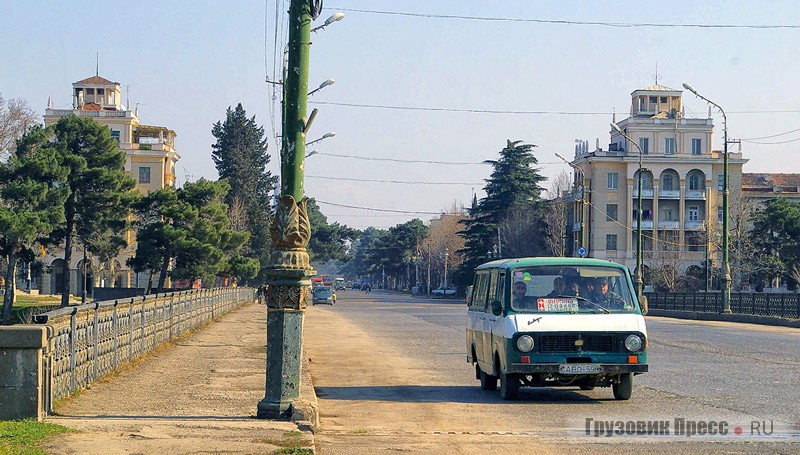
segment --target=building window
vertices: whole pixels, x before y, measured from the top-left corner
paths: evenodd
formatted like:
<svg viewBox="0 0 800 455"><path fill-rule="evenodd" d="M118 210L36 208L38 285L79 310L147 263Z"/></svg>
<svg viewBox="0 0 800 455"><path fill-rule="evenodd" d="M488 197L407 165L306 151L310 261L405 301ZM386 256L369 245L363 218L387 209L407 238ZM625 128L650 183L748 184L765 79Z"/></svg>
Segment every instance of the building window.
<svg viewBox="0 0 800 455"><path fill-rule="evenodd" d="M674 221L673 218L673 212L671 208L666 208L662 210L664 222L665 221Z"/></svg>
<svg viewBox="0 0 800 455"><path fill-rule="evenodd" d="M649 138L639 138L639 145L643 154L649 154Z"/></svg>
<svg viewBox="0 0 800 455"><path fill-rule="evenodd" d="M617 250L617 235L615 234L607 234L606 237L606 250Z"/></svg>
<svg viewBox="0 0 800 455"><path fill-rule="evenodd" d="M689 189L695 191L700 190L699 179L699 177L695 174L696 175L691 175L689 178Z"/></svg>
<svg viewBox="0 0 800 455"><path fill-rule="evenodd" d="M671 175L665 175L663 178L663 188L661 188L665 191L673 191L673 179Z"/></svg>
<svg viewBox="0 0 800 455"><path fill-rule="evenodd" d="M94 95L94 88L87 88L86 94L87 93L89 95Z"/></svg>
<svg viewBox="0 0 800 455"><path fill-rule="evenodd" d="M658 97L654 96L650 96L649 98L649 102L653 104L657 103L657 101Z"/></svg>
<svg viewBox="0 0 800 455"><path fill-rule="evenodd" d="M115 141L119 143L120 141L120 131L116 130L112 130L111 132L111 136Z"/></svg>
<svg viewBox="0 0 800 455"><path fill-rule="evenodd" d="M663 103L667 103L667 97L660 97L660 102Z"/></svg>
<svg viewBox="0 0 800 455"><path fill-rule="evenodd" d="M665 138L665 149L664 153L667 155L674 155L675 153L675 139L673 138Z"/></svg>
<svg viewBox="0 0 800 455"><path fill-rule="evenodd" d="M104 95L104 89L100 88L98 88L97 91L97 95Z"/></svg>
<svg viewBox="0 0 800 455"><path fill-rule="evenodd" d="M692 141L692 155L701 155L702 153L702 140L698 138L693 138Z"/></svg>
<svg viewBox="0 0 800 455"><path fill-rule="evenodd" d="M724 174L720 174L719 176L718 174L718 189L719 191L723 191L724 189Z"/></svg>
<svg viewBox="0 0 800 455"><path fill-rule="evenodd" d="M151 173L150 175L151 168L149 167L139 167L139 175L138 182L141 184L149 184L151 180L150 177Z"/></svg>
<svg viewBox="0 0 800 455"><path fill-rule="evenodd" d="M606 207L606 221L617 221L618 219L618 205L616 204L607 204Z"/></svg>
<svg viewBox="0 0 800 455"><path fill-rule="evenodd" d="M719 207L718 206L717 212L717 216L718 222L722 223L723 222L724 214L723 208Z"/></svg>
<svg viewBox="0 0 800 455"><path fill-rule="evenodd" d="M607 189L618 189L618 173L608 173L607 176Z"/></svg>
<svg viewBox="0 0 800 455"><path fill-rule="evenodd" d="M688 220L691 221L699 221L699 211L698 206L690 206L688 212Z"/></svg>

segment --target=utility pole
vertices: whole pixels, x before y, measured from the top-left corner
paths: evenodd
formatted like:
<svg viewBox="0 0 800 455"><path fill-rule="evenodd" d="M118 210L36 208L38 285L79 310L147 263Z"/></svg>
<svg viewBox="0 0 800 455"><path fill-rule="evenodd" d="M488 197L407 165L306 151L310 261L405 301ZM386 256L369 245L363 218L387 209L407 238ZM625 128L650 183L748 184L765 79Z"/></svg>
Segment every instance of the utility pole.
<svg viewBox="0 0 800 455"><path fill-rule="evenodd" d="M307 248L311 233L307 209L307 199L304 195L304 166L311 22L321 12L313 5L322 4L313 0L291 0L289 11L288 63L284 83L281 161L281 192L271 230L273 249L266 272L269 288L267 294L267 356L265 397L257 404L257 418L290 418L294 402L299 396L304 312L311 298L311 277L316 273L311 266Z"/></svg>

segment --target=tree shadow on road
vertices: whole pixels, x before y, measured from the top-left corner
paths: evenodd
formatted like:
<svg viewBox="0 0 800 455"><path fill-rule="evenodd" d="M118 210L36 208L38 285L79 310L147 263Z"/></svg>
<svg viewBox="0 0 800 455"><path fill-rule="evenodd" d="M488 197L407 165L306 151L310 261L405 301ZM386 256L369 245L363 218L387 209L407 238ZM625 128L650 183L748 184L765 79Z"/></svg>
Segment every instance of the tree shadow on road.
<svg viewBox="0 0 800 455"><path fill-rule="evenodd" d="M576 390L549 388L524 388L520 390L518 401L505 401L501 399L498 392L482 391L476 386L444 386L402 385L400 386L344 386L334 387L316 386L315 390L319 398L335 400L407 402L498 403L496 404L531 403L556 404L576 404L599 403L603 401L612 400L610 389L608 389L608 397L597 397L598 392L580 392ZM599 393L606 389L598 388Z"/></svg>

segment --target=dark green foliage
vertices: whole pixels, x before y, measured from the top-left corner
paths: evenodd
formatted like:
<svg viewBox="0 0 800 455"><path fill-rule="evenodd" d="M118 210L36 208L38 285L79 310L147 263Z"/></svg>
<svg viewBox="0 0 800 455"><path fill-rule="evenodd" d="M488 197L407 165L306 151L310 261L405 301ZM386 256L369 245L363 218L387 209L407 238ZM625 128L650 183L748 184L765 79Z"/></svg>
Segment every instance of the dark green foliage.
<svg viewBox="0 0 800 455"><path fill-rule="evenodd" d="M69 192L67 186L58 184L64 181L68 170L60 166L56 150L47 146L51 131L37 125L18 141L16 153L10 157L7 162L0 164L0 249L8 258L6 273L6 290L3 303L2 324L8 324L12 304L14 275L17 259L24 256L29 262L33 257L34 243L51 232L64 218L64 202Z"/></svg>
<svg viewBox="0 0 800 455"><path fill-rule="evenodd" d="M497 226L516 211L523 211L528 214L532 214L535 226L519 227L528 229L537 234L529 236L533 246L531 250L542 256L545 252L543 207L541 198L542 190L540 184L546 180L535 167L538 162L532 151L537 146L509 140L506 146L501 152L498 160L486 160L494 169L484 188L487 196L474 203L468 212L470 216L464 223L465 227L461 234L465 239L465 248L458 252L464 256L464 263L454 274L454 282L464 286L470 283L474 267L488 260L488 254L497 244Z"/></svg>
<svg viewBox="0 0 800 455"><path fill-rule="evenodd" d="M270 160L267 150L267 142L264 136L264 129L256 124L254 116L248 119L246 113L241 104L237 104L236 109L227 108L225 121L215 123L211 131L217 141L212 146L212 156L221 180L225 178L232 187L224 199L231 212L230 216L236 228L252 233L242 252L245 256L259 260L262 268L266 267L271 247L269 228L272 216L270 194L277 180L266 168Z"/></svg>
<svg viewBox="0 0 800 455"><path fill-rule="evenodd" d="M225 180L213 182L201 178L198 182L185 184L181 189L167 188L152 192L136 204L137 222L137 255L128 263L138 271L151 270L151 274L159 271L157 293L163 288L168 274L175 279L201 279L206 283L213 283L215 276L252 277L259 271L257 261L239 256L238 251L248 239L248 233L231 229L224 198L230 187Z"/></svg>
<svg viewBox="0 0 800 455"><path fill-rule="evenodd" d="M361 232L357 230L338 223L329 224L326 217L321 212L318 206L313 198L308 200L307 207L312 232L308 247L308 251L311 259L314 263L322 263L332 260L346 261L350 259L347 253L346 242L356 240Z"/></svg>
<svg viewBox="0 0 800 455"><path fill-rule="evenodd" d="M787 198L776 198L766 202L761 210L756 212L751 237L758 253L748 260L761 262L762 277L769 278L784 273L795 275L795 282L800 270L800 203L794 202Z"/></svg>
<svg viewBox="0 0 800 455"><path fill-rule="evenodd" d="M65 217L62 226L51 234L51 240L55 243L63 241L65 251L64 262L64 275L68 276L76 233L88 249L101 256L112 257L125 243L123 237L131 202L136 198L132 193L135 183L124 171L125 153L119 150L116 142L111 136L109 128L89 118L70 115L59 120L52 128L54 138L46 146L51 147L58 153L60 165L69 169L64 183L70 191L64 206ZM69 305L70 281L65 280L61 306Z"/></svg>

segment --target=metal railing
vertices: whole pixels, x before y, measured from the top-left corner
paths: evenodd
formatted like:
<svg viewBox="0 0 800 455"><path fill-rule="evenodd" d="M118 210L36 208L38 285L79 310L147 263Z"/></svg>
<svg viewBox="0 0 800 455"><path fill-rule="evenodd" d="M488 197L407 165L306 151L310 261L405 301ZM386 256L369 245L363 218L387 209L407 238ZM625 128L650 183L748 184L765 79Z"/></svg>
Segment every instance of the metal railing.
<svg viewBox="0 0 800 455"><path fill-rule="evenodd" d="M255 301L255 291L250 288L218 288L186 291L94 303L73 307L63 308L34 316L34 323L50 325L48 349L43 358L46 381L46 409L51 412L55 401L89 385L104 375L115 370L140 355L154 349L159 345L244 304Z"/></svg>
<svg viewBox="0 0 800 455"><path fill-rule="evenodd" d="M730 303L732 312L736 314L777 317L795 319L800 319L800 294L790 293L731 293ZM717 313L721 313L723 309L722 294L718 292L698 293L647 293L649 308L653 309Z"/></svg>

